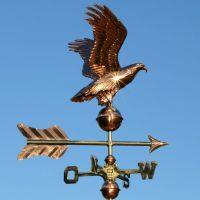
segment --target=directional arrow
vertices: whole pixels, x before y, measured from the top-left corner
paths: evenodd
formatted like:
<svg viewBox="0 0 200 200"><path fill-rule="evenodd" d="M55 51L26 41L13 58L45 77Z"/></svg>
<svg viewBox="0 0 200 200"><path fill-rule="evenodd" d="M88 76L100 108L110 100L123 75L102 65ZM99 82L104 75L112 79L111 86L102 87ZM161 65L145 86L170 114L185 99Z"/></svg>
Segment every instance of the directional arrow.
<svg viewBox="0 0 200 200"><path fill-rule="evenodd" d="M150 145L151 143L149 151L150 153L159 148L163 146L165 146L169 144L167 142L163 142L156 139L149 135L148 134L149 141L150 139Z"/></svg>
<svg viewBox="0 0 200 200"><path fill-rule="evenodd" d="M148 146L150 147L149 151L150 153L162 146L168 145L168 143L160 141L156 139L149 135L148 138L149 138L149 142L145 142L125 141L114 141L110 140L106 141L83 141L69 140L67 135L63 130L63 129L58 126L54 126L50 128L46 129L38 129L27 126L23 124L19 124L17 125L20 131L27 139L27 145L18 156L18 160L22 160L34 156L44 155L56 159L60 158L65 152L67 149L69 145L91 145L96 146L94 145L103 146Z"/></svg>

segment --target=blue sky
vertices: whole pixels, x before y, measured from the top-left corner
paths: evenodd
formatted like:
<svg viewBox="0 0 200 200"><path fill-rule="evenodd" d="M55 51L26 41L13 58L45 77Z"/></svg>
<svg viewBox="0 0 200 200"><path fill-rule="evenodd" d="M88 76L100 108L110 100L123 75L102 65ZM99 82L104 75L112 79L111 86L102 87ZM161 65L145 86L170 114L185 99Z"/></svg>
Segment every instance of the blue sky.
<svg viewBox="0 0 200 200"><path fill-rule="evenodd" d="M97 177L81 178L77 185L65 185L63 181L63 172L66 166L77 165L81 171L88 171L90 167L90 154L99 157L99 163L102 164L107 152L105 147L70 147L68 151L61 159L56 161L46 157L38 157L23 161L16 161L17 155L25 145L25 140L16 128L17 123L22 122L30 126L41 128L46 128L56 124L64 128L70 139L83 140L106 140L106 134L99 129L95 120L100 108L95 100L81 104L70 102L70 98L80 89L91 81L81 75L82 61L78 55L67 50L67 43L79 38L87 37L92 38L92 30L85 20L86 6L96 3L107 5L118 17L128 29L128 35L120 53L119 59L122 66L137 62L144 62L148 67L148 73L141 72L137 77L134 82L118 93L114 100L114 104L120 111L124 118L122 125L113 135L114 140L147 140L148 133L157 138L169 142L170 146L158 150L149 155L147 148L135 147L118 147L113 149L120 168L136 168L139 161L158 161L158 165L154 179L142 181L139 175L132 176L130 188L127 190L122 187L122 182L118 182L121 189L118 199L160 199L164 200L173 199L187 200L192 198L196 200L200 199L198 166L200 162L199 150L200 130L199 124L200 114L200 77L200 36L200 2L196 0L174 0L162 1L154 0L94 1L62 0L58 1L46 0L37 1L23 0L16 1L12 0L2 1L0 3L0 85L1 96L0 101L1 147L0 184L0 198L6 200L45 199L52 200L81 199L103 199L99 190L104 181Z"/></svg>

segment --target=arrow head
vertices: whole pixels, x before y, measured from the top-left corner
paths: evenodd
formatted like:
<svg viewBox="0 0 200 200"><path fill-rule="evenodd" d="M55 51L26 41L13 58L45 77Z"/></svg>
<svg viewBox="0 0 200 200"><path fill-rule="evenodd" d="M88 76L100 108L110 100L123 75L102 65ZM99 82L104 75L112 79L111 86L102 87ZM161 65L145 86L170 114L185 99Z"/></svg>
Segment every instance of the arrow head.
<svg viewBox="0 0 200 200"><path fill-rule="evenodd" d="M165 146L169 144L167 142L163 142L156 139L149 135L148 136L148 137L150 141L151 145L149 151L150 153L159 148L163 146Z"/></svg>

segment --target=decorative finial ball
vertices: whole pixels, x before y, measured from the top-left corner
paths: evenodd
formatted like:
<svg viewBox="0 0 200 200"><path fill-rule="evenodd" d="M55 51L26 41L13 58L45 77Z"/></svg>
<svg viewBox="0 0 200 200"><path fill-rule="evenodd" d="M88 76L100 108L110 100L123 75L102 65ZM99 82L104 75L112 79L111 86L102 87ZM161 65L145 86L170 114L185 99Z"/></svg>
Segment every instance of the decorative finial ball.
<svg viewBox="0 0 200 200"><path fill-rule="evenodd" d="M97 119L96 119L98 123L102 130L103 129L105 131L112 131L117 130L120 126L123 119L120 113L116 108L112 107L106 107L102 109L99 113Z"/></svg>
<svg viewBox="0 0 200 200"><path fill-rule="evenodd" d="M116 161L115 157L111 155L108 155L105 159L106 164L111 165L113 165Z"/></svg>
<svg viewBox="0 0 200 200"><path fill-rule="evenodd" d="M101 189L102 195L103 195L105 199L113 199L117 197L119 193L120 190L118 184L115 182L111 180L107 180L109 181L105 181Z"/></svg>

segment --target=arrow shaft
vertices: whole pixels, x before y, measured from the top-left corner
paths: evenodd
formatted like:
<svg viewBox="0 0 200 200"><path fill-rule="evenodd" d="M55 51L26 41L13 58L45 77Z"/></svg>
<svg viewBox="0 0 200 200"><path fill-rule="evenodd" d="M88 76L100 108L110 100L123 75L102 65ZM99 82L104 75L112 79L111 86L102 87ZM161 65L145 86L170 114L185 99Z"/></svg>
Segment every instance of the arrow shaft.
<svg viewBox="0 0 200 200"><path fill-rule="evenodd" d="M151 143L149 142L141 142L119 141L88 141L64 140L27 140L27 144L30 145L30 144L39 145L83 145L100 146L151 146Z"/></svg>

